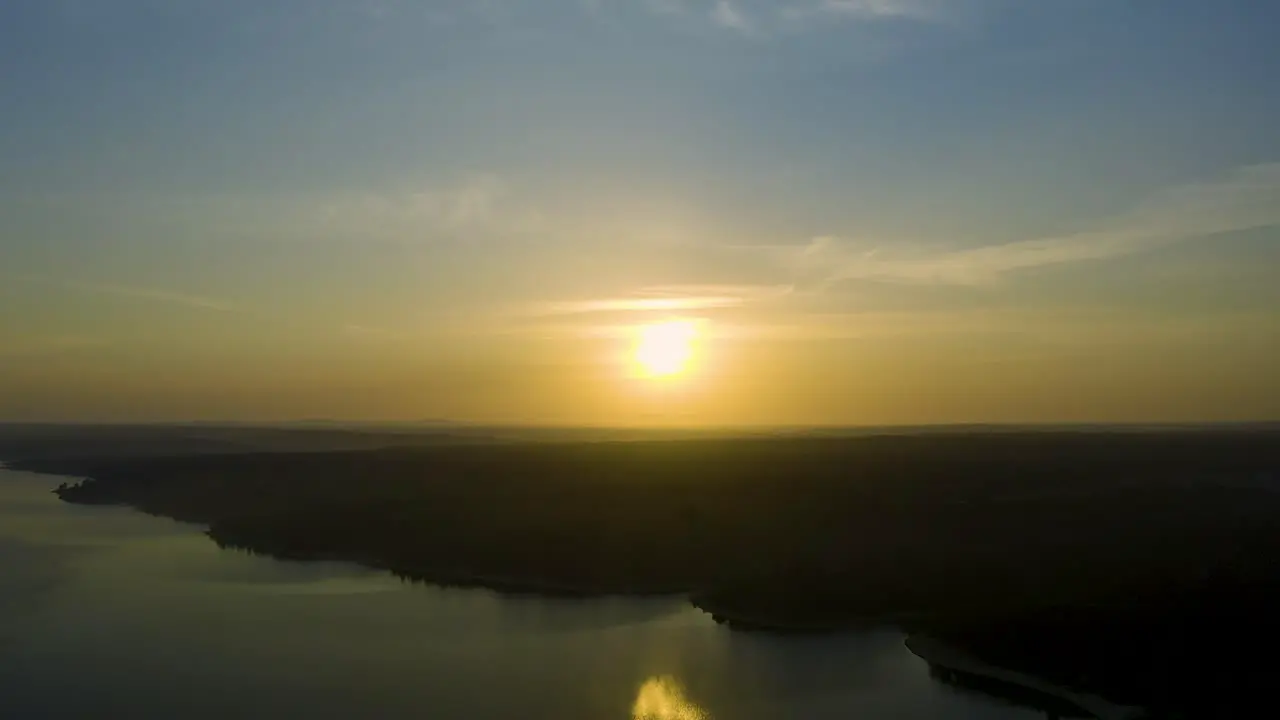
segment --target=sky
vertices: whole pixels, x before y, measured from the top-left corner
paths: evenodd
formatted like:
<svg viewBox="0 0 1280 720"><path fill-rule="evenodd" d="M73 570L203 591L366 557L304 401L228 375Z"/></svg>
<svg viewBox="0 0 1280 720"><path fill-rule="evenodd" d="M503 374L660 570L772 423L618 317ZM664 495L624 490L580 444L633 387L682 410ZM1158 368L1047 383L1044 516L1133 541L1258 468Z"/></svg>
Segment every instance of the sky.
<svg viewBox="0 0 1280 720"><path fill-rule="evenodd" d="M1280 419L1280 50L1280 4L1247 0L10 0L0 4L0 421L414 420L563 425L825 425L1240 421ZM633 348L645 325L678 318L699 328L688 371L661 380L634 373Z"/></svg>

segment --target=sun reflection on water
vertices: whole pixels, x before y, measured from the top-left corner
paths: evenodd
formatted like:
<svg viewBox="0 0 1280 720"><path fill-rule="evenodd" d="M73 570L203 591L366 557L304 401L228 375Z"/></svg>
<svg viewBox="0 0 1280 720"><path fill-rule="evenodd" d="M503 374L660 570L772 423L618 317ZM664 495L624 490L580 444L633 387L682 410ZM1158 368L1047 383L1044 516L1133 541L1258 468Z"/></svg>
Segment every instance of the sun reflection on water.
<svg viewBox="0 0 1280 720"><path fill-rule="evenodd" d="M683 687L672 677L654 677L646 681L640 688L632 708L632 720L712 720L712 716L700 707L686 698Z"/></svg>

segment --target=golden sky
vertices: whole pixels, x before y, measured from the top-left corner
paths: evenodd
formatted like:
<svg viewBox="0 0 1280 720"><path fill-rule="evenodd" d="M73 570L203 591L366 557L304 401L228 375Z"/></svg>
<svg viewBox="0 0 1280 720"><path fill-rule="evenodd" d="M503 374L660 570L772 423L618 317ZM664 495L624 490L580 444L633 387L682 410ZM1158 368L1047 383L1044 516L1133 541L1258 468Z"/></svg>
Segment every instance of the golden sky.
<svg viewBox="0 0 1280 720"><path fill-rule="evenodd" d="M403 3L292 2L163 4L126 0L108 4L18 3L0 14L0 343L0 420L417 420L576 425L835 425L1266 420L1280 415L1280 96L1270 71L1280 59L1266 30L1280 20L1266 4L1140 3L975 0L584 2Z"/></svg>

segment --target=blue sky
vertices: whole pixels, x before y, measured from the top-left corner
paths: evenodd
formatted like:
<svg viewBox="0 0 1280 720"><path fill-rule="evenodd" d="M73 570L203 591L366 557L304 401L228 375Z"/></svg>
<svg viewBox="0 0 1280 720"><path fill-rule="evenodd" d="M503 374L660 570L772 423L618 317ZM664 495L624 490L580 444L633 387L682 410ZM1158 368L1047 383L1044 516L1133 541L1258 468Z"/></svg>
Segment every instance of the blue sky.
<svg viewBox="0 0 1280 720"><path fill-rule="evenodd" d="M1272 40L1280 6L1248 0L736 0L256 0L11 0L0 11L0 418L115 419L350 417L452 417L488 421L599 423L836 423L1274 418L1279 412L1280 296L1274 276L1280 264L1280 51ZM705 320L704 378L690 378L678 399L629 385L615 366L634 326L675 313Z"/></svg>

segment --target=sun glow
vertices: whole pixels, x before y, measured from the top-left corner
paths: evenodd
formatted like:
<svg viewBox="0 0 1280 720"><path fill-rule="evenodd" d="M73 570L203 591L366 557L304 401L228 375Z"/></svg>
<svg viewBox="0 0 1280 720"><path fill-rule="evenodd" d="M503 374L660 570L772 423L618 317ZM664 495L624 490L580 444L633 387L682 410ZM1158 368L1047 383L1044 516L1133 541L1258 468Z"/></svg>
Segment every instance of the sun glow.
<svg viewBox="0 0 1280 720"><path fill-rule="evenodd" d="M694 354L694 346L699 335L699 324L690 320L672 320L638 327L632 355L634 367L642 377L663 378L682 374L687 370Z"/></svg>

